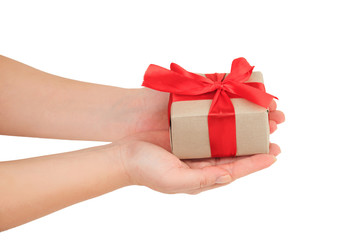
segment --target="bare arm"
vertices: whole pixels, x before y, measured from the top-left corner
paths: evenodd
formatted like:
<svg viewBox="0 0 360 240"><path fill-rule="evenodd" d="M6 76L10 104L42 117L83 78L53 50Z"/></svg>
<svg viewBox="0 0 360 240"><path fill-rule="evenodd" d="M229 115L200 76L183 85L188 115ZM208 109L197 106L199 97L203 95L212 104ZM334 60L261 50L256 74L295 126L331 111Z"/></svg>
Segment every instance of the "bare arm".
<svg viewBox="0 0 360 240"><path fill-rule="evenodd" d="M181 161L165 149L169 149L168 135L167 131L145 133L124 139L117 143L66 153L6 162L0 162L0 231L8 229L22 224L81 201L98 196L124 186L133 185L144 185L154 190L166 193L186 193L195 194L207 190L225 185L241 177L270 166L275 160L274 156L280 153L279 147L273 143L270 147L270 154L261 154L248 157L243 157L216 159L204 159L200 161ZM153 142L157 145L148 142Z"/></svg>
<svg viewBox="0 0 360 240"><path fill-rule="evenodd" d="M46 73L6 57L0 55L0 134L9 135L66 139L113 141L134 133L149 130L162 130L167 128L166 115L168 94L146 89L126 89L72 80Z"/></svg>
<svg viewBox="0 0 360 240"><path fill-rule="evenodd" d="M127 185L129 184L127 176L118 162L116 146L112 144L78 151L46 156L13 161L0 162L0 231L22 224L78 202L94 197Z"/></svg>
<svg viewBox="0 0 360 240"><path fill-rule="evenodd" d="M168 129L167 114L167 106L169 94L145 88L135 89L126 89L77 81L49 74L0 55L0 134L21 136L69 139L107 141L114 141L126 136L145 131L155 131ZM278 123L284 121L284 114L276 109L276 104L274 100L270 109L270 131L275 132Z"/></svg>

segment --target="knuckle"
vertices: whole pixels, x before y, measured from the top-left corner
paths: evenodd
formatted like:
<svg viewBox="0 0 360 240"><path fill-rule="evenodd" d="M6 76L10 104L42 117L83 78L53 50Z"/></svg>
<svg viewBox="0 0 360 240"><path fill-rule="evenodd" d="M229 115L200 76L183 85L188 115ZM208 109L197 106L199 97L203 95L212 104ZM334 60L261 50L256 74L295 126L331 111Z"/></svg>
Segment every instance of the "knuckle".
<svg viewBox="0 0 360 240"><path fill-rule="evenodd" d="M203 189L204 187L208 186L209 182L209 180L205 177L204 176L200 178L199 189Z"/></svg>

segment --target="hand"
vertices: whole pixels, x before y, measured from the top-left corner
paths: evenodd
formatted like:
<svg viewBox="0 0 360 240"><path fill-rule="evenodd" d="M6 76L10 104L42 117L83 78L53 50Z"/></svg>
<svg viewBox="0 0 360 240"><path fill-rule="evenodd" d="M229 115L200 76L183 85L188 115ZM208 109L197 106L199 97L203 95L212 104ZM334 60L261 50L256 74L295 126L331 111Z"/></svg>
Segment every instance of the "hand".
<svg viewBox="0 0 360 240"><path fill-rule="evenodd" d="M228 184L234 180L270 166L277 159L274 157L280 153L280 148L275 144L270 144L270 154L259 154L250 156L232 157L217 159L211 158L207 159L187 160L182 161L168 151L170 147L168 141L164 140L168 138L168 131L158 131L139 134L118 143L120 147L119 153L121 164L127 176L130 185L143 185L160 192L167 193L185 193L194 194Z"/></svg>
<svg viewBox="0 0 360 240"><path fill-rule="evenodd" d="M241 177L270 166L275 160L274 156L277 156L280 152L280 148L275 144L270 144L270 154L258 154L253 156L229 158L216 159L180 160L170 152L171 150L168 130L167 113L167 108L168 94L145 88L137 90L140 97L137 99L142 99L143 106L141 108L136 125L142 127L137 129L144 132L138 133L131 137L126 138L126 142L122 148L121 154L122 164L125 168L131 184L144 185L161 192L168 193L189 193L193 194L210 189L225 185ZM274 100L269 107L269 119L270 133L273 133L277 128L277 124L282 123L285 119L284 114L280 111L276 110L277 106ZM159 130L156 132L145 132L148 130Z"/></svg>

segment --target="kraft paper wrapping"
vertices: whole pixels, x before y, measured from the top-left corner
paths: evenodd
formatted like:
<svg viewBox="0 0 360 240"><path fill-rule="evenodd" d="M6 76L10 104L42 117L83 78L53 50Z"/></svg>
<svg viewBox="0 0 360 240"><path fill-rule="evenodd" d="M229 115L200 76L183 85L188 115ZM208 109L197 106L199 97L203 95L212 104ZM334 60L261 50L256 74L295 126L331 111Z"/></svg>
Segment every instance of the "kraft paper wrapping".
<svg viewBox="0 0 360 240"><path fill-rule="evenodd" d="M208 129L208 114L212 100L189 100L185 101L172 102L171 113L170 135L172 151L178 158L183 159L210 158L211 154ZM269 137L270 133L268 115L268 109L262 107L245 99L239 98L231 98L235 111L236 128L237 156L248 155L260 153L269 153ZM247 82L259 82L263 83L263 77L261 72L253 72L250 78Z"/></svg>

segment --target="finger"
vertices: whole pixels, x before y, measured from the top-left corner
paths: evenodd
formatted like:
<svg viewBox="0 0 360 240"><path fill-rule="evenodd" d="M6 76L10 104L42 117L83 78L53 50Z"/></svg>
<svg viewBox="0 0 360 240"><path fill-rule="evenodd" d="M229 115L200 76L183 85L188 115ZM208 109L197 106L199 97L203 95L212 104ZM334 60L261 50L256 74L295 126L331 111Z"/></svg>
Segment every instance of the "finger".
<svg viewBox="0 0 360 240"><path fill-rule="evenodd" d="M221 165L221 169L222 168L226 170L230 173L231 173L232 179L237 179L239 178L266 168L272 165L276 160L275 156L271 154L258 154L245 158L243 158L237 161L231 162L233 163Z"/></svg>
<svg viewBox="0 0 360 240"><path fill-rule="evenodd" d="M236 161L244 161L242 160L246 157L238 157L234 158L227 158L219 159L217 162L216 159L210 159L214 161L211 162L213 164L217 164L217 166L221 167L221 160L225 160L223 163L225 167L226 168L225 164L229 164L229 160L232 163ZM188 193L192 194L197 194L202 192L205 191L217 188L230 184L231 182L227 183L221 184L215 184L211 186L201 188L193 190ZM272 143L270 143L270 149L269 154L276 156L281 153L280 147L276 144ZM240 176L238 175L232 176L232 181L242 176ZM266 165L262 165L262 167L260 166L257 171L262 169L266 168ZM251 160L253 161L257 161L256 158L255 160ZM211 163L208 160L207 163ZM241 175L244 176L246 175Z"/></svg>
<svg viewBox="0 0 360 240"><path fill-rule="evenodd" d="M279 124L285 121L285 117L284 113L278 110L273 111L269 112L269 120L273 120L274 121L278 124Z"/></svg>
<svg viewBox="0 0 360 240"><path fill-rule="evenodd" d="M269 120L270 134L276 131L277 129L277 123L275 121L271 120Z"/></svg>
<svg viewBox="0 0 360 240"><path fill-rule="evenodd" d="M215 166L211 166L200 169L196 169L178 168L171 172L171 178L168 178L168 182L169 186L177 186L178 189L183 192L187 192L198 189L202 189L213 185L217 183L221 183L222 184L227 183L232 181L230 174L225 169Z"/></svg>
<svg viewBox="0 0 360 240"><path fill-rule="evenodd" d="M277 144L271 143L270 142L269 154L276 156L277 156L281 153L281 149L280 148Z"/></svg>
<svg viewBox="0 0 360 240"><path fill-rule="evenodd" d="M276 160L275 156L271 154L258 154L247 157L237 157L233 162L220 165L212 166L205 167L201 169L188 169L185 171L191 171L192 173L199 172L198 170L203 173L213 173L211 174L201 174L196 177L191 181L186 183L185 185L181 186L182 191L194 194L207 190L219 187L215 185L227 184L237 179L271 166ZM279 154L279 147L275 144L271 146L271 151L276 154ZM193 179L188 176L187 178L188 180ZM215 171L218 174L214 174ZM181 177L184 179L184 176Z"/></svg>
<svg viewBox="0 0 360 240"><path fill-rule="evenodd" d="M214 189L225 186L230 184L231 182L223 184L215 184L211 186L200 189L192 190L187 193L192 194L194 194L192 195L198 194L202 192L203 192Z"/></svg>
<svg viewBox="0 0 360 240"><path fill-rule="evenodd" d="M275 111L277 107L277 105L275 101L276 100L272 100L272 101L269 106L269 111Z"/></svg>
<svg viewBox="0 0 360 240"><path fill-rule="evenodd" d="M233 163L233 162L241 160L241 159L250 157L250 154L246 156L231 157L217 158L196 159L189 159L181 160L185 163L191 168L194 169L203 168L211 166L220 166L226 164ZM269 154L276 156L280 154L281 153L281 149L278 145L274 143L270 143L269 148Z"/></svg>
<svg viewBox="0 0 360 240"><path fill-rule="evenodd" d="M266 168L272 165L276 160L274 156L270 154L257 154L259 155L254 155L250 157L240 159L231 163L215 166L213 168L217 167L218 168L226 169L231 175L231 180L223 183L216 182L212 184L203 185L198 188L189 191L190 194L196 194L205 191L223 186L228 184L233 181L237 179L258 171ZM277 146L275 143L272 147L272 151L277 151ZM205 168L211 168L207 167Z"/></svg>
<svg viewBox="0 0 360 240"><path fill-rule="evenodd" d="M181 160L185 163L191 168L195 169L207 167L212 166L217 166L226 164L231 163L240 159L248 157L249 156L239 156L235 157L231 157L213 158L209 158L195 159L191 159Z"/></svg>
<svg viewBox="0 0 360 240"><path fill-rule="evenodd" d="M226 157L222 158L213 158L191 159L181 160L185 163L191 168L195 169L202 168L210 166L214 166L224 164L233 162L233 161L237 159L234 157Z"/></svg>

